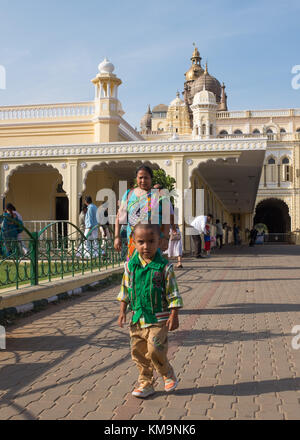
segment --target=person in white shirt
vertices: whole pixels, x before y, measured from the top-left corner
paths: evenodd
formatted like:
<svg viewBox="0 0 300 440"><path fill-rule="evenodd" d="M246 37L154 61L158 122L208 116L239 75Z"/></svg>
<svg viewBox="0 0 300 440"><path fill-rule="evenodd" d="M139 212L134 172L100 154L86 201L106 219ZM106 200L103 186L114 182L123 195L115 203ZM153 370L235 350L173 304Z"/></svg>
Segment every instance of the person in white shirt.
<svg viewBox="0 0 300 440"><path fill-rule="evenodd" d="M200 215L200 216L195 217L195 219L191 222L191 226L194 228L194 232L192 236L192 241L193 239L195 257L198 258L205 258L202 254L202 243L201 236L200 234L204 233L205 227L207 220L207 216Z"/></svg>

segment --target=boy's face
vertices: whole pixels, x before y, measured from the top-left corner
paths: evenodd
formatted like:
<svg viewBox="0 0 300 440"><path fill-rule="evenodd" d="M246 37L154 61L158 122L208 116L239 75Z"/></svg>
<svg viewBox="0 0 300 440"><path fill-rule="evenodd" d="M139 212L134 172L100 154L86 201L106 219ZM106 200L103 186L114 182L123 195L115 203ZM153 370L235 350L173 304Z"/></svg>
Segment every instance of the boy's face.
<svg viewBox="0 0 300 440"><path fill-rule="evenodd" d="M159 247L160 242L160 238L156 232L150 229L138 228L134 234L133 240L135 244L137 251L143 259L147 260L151 260L155 255Z"/></svg>

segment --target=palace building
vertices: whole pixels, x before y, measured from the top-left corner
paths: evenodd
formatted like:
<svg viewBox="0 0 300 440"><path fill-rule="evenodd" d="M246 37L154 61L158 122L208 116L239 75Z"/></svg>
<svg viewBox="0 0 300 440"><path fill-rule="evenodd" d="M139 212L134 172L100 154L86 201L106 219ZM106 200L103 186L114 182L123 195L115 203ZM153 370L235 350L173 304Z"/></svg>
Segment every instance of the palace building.
<svg viewBox="0 0 300 440"><path fill-rule="evenodd" d="M77 225L83 196L89 194L95 202L98 191L104 188L112 189L118 196L120 181L126 181L129 187L134 183L136 167L145 162L154 169L161 168L176 179L176 189L178 196L179 223L183 233L188 225L184 221L184 195L187 188L193 196L193 216L196 212L196 189L205 189L205 210L229 225L238 224L243 231L252 227L254 215L256 222L274 222L269 224L270 231L281 232L295 231L300 228L299 209L300 205L299 176L300 109L229 112L227 108L227 98L224 85L209 73L208 66L202 67L199 51L195 48L189 69L185 75L183 98L178 93L169 106L160 104L148 109L141 121L141 131L137 132L124 118L124 110L118 98L118 89L122 83L116 74L113 64L106 59L99 64L97 74L91 81L95 91L94 101L53 104L6 106L0 107L0 193L4 207L6 202L12 202L22 215L26 225L48 223L53 220L68 220ZM184 246L189 247L189 239Z"/></svg>
<svg viewBox="0 0 300 440"><path fill-rule="evenodd" d="M141 120L141 135L148 141L173 139L179 141L185 141L189 140L207 142L212 139L221 140L224 146L239 140L266 139L266 153L262 166L262 170L254 210L254 222L266 224L270 233L288 233L300 229L300 109L252 110L228 111L227 96L224 83L220 82L209 73L208 66L202 67L199 51L195 48L191 58L191 64L185 75L185 81L181 99L179 91L169 105L159 104L151 109L149 105L147 112Z"/></svg>

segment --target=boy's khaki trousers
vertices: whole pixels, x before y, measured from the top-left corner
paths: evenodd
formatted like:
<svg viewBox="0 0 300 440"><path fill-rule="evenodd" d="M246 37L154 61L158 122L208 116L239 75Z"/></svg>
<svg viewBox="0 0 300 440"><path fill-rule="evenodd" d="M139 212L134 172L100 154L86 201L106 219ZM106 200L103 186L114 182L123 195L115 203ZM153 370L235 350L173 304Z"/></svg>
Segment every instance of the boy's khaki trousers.
<svg viewBox="0 0 300 440"><path fill-rule="evenodd" d="M140 324L131 324L130 329L131 355L139 370L139 384L143 387L153 384L154 380L153 375L154 368L158 374L166 378L170 378L174 376L174 372L167 358L168 342L168 330L165 322L160 323L154 324L146 328L140 328Z"/></svg>

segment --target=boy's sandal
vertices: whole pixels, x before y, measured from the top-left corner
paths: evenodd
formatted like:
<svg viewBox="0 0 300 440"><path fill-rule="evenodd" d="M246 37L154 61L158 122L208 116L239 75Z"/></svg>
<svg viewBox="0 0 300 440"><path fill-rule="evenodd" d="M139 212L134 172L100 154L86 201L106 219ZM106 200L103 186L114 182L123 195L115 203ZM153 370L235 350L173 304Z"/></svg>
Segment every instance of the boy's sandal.
<svg viewBox="0 0 300 440"><path fill-rule="evenodd" d="M174 391L178 384L177 378L175 376L172 378L168 378L164 379L164 381L165 387L164 387L166 392L169 392Z"/></svg>
<svg viewBox="0 0 300 440"><path fill-rule="evenodd" d="M144 387L140 386L139 387L134 389L132 393L133 396L141 398L145 398L151 395L155 392L154 388L152 386L148 386Z"/></svg>

